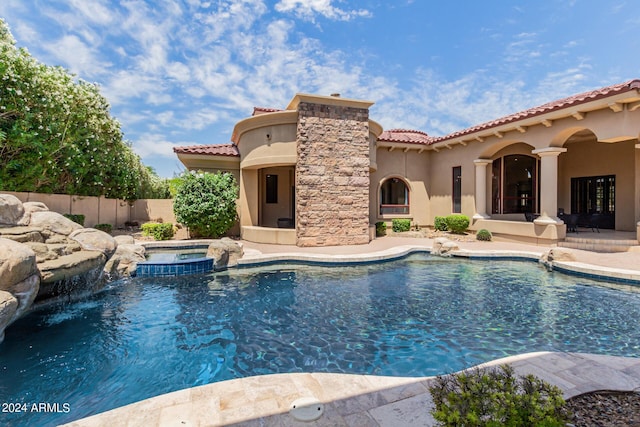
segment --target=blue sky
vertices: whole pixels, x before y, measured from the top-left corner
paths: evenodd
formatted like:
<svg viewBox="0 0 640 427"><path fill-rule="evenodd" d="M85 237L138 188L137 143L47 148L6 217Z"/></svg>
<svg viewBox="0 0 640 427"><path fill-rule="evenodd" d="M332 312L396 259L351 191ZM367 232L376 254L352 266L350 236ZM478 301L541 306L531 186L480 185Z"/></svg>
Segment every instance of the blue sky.
<svg viewBox="0 0 640 427"><path fill-rule="evenodd" d="M180 145L228 143L235 122L250 115L254 106L284 108L296 92L328 95L336 92L346 97L375 101L370 117L388 128L412 128L438 136L576 93L640 77L640 2L633 0L445 1L409 0L1 0L0 16L8 23L18 45L46 64L63 66L82 79L99 84L133 149L162 176L169 178L183 169L171 148Z"/></svg>

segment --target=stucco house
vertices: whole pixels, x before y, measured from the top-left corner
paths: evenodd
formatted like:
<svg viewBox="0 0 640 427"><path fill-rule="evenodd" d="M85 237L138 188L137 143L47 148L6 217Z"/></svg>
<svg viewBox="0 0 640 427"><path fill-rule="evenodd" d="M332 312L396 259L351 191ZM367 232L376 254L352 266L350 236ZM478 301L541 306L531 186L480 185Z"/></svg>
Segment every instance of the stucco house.
<svg viewBox="0 0 640 427"><path fill-rule="evenodd" d="M485 228L501 238L518 241L552 243L563 240L567 232L566 219L597 220L600 228L639 232L640 213L640 78L562 99L443 136L432 136L420 131L399 129L383 130L382 126L369 118L369 109L374 102L331 96L296 94L285 109L254 108L253 115L235 124L230 144L187 146L173 149L181 161L189 170L228 171L235 175L240 185L239 210L241 237L249 241L314 246L365 244L374 238L373 223L406 217L420 226L433 225L435 217L459 212L472 218L471 229Z"/></svg>

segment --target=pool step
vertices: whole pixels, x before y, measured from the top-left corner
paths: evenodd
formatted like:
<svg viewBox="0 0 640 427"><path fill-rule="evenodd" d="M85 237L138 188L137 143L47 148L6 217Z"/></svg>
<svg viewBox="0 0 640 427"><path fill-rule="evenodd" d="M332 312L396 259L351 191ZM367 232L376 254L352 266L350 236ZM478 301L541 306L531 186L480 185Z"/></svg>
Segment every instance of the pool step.
<svg viewBox="0 0 640 427"><path fill-rule="evenodd" d="M638 248L635 250L640 250L640 247L637 240L629 239L597 239L586 237L572 237L567 236L563 242L558 242L558 246L562 247L600 252L605 252L609 253L614 252L626 252L634 248Z"/></svg>

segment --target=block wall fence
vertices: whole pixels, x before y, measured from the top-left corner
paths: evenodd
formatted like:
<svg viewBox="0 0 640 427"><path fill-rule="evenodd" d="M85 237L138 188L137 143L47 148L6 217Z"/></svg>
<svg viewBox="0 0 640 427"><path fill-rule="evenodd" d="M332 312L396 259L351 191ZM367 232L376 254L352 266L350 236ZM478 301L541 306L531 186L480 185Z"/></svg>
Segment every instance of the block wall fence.
<svg viewBox="0 0 640 427"><path fill-rule="evenodd" d="M0 190L0 194L9 194L13 195L23 202L42 202L52 211L64 214L80 214L85 215L85 226L90 227L105 223L110 224L115 228L124 227L126 221L136 221L140 223L159 220L166 222L177 223L173 211L173 199L140 199L131 204L125 200L97 197L56 194L47 194L27 192L14 192Z"/></svg>

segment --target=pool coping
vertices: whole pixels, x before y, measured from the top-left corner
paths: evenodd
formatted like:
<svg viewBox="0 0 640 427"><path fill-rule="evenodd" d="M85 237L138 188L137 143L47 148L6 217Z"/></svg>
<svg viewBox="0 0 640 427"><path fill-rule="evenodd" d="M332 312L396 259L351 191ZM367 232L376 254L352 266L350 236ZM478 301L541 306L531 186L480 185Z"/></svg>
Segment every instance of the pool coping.
<svg viewBox="0 0 640 427"><path fill-rule="evenodd" d="M243 268L282 264L299 264L333 266L342 266L394 261L416 253L432 253L432 246L424 245L401 245L380 251L358 254L346 254L335 255L295 252L290 252L271 254L264 254L254 250L249 250L238 262L238 267ZM640 285L640 271L601 266L575 261L552 261L545 264L550 269L567 274L601 280ZM518 260L541 262L541 257L546 251L500 250L486 250L458 249L447 254L453 257L475 259Z"/></svg>
<svg viewBox="0 0 640 427"><path fill-rule="evenodd" d="M168 393L65 424L67 426L85 426L120 425L126 419L128 425L162 426L167 425L257 425L299 426L301 422L293 418L290 411L292 402L300 398L309 398L323 405L323 415L311 425L324 426L358 426L435 425L429 410L433 405L428 388L434 377L408 378L345 374L303 373L290 373L258 376L224 381ZM632 391L640 389L640 358L632 358L579 353L536 352L517 355L491 361L478 366L491 366L510 363L519 375L532 374L560 388L566 398L591 391L602 390ZM397 260L414 253L431 253L432 245L401 245L370 253L332 255L296 252L264 254L254 249L245 249L245 256L238 261L238 268L244 268L291 263L314 265L340 265L344 266ZM559 272L603 280L640 285L640 271L601 266L575 261L551 261L548 267ZM540 251L508 250L481 250L459 249L451 252L450 256L474 259L510 259L539 262L542 256L550 248Z"/></svg>
<svg viewBox="0 0 640 427"><path fill-rule="evenodd" d="M68 427L88 427L110 425L139 425L152 426L189 425L226 426L230 425L257 426L269 425L278 426L389 426L412 425L432 426L436 423L429 412L433 405L429 389L435 377L391 377L364 375L320 373L293 373L257 376L224 381L168 393L65 424ZM634 391L640 389L640 359L578 353L534 352L498 359L478 366L487 367L509 363L519 375L532 374L560 388L566 398L593 391L604 390ZM322 406L323 410L321 417L312 423L304 423L295 419L292 410L292 403L302 398Z"/></svg>

